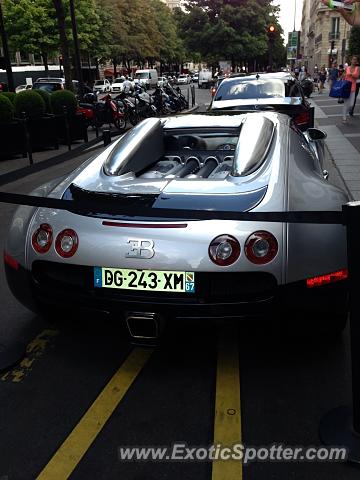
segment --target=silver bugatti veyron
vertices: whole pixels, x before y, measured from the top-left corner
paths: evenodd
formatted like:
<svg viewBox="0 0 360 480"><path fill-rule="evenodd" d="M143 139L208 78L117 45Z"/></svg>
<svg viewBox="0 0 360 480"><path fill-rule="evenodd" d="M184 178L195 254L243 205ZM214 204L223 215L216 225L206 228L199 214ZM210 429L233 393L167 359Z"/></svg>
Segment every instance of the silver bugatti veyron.
<svg viewBox="0 0 360 480"><path fill-rule="evenodd" d="M5 266L8 283L15 297L31 310L46 305L83 307L124 315L135 332L137 322L150 320L156 323L159 317L186 317L193 318L238 317L268 313L270 309L281 311L302 311L316 323L325 321L328 326L343 326L346 319L346 285L347 269L345 228L340 225L280 223L223 219L220 212L242 212L338 210L348 201L347 194L329 182L323 166L323 133L315 128L302 134L287 115L271 112L258 112L239 115L193 115L145 120L64 179L56 180L39 188L36 195L92 205L76 213L61 209L20 207L14 215L5 249ZM186 210L219 212L219 218L210 220L181 216L177 212ZM166 208L166 216L157 213Z"/></svg>

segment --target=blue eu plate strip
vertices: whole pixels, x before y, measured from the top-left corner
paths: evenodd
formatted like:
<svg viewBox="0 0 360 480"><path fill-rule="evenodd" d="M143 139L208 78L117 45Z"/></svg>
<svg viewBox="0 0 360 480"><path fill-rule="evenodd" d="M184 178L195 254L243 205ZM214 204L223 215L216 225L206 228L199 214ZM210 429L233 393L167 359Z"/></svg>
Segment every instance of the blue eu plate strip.
<svg viewBox="0 0 360 480"><path fill-rule="evenodd" d="M94 267L94 287L102 287L102 268L100 267Z"/></svg>

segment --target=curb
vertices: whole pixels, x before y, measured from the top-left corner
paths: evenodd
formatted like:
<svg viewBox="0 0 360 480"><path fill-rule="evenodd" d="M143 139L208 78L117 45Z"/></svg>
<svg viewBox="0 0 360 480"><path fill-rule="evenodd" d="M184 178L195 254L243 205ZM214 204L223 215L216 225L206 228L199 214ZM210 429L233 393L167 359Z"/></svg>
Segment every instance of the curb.
<svg viewBox="0 0 360 480"><path fill-rule="evenodd" d="M195 104L195 106L189 109L182 112L180 113L185 114L187 114L192 113L192 112L197 110L198 108L199 110L199 104Z"/></svg>

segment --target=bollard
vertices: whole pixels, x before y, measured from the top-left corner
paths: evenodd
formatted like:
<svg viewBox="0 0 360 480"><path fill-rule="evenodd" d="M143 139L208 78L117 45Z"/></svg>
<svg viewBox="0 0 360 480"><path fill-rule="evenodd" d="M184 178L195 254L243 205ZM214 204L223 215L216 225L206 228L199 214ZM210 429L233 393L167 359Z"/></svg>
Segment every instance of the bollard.
<svg viewBox="0 0 360 480"><path fill-rule="evenodd" d="M347 239L349 302L350 334L350 348L352 375L352 407L345 406L339 407L325 415L321 421L319 431L321 440L325 445L338 446L345 446L348 450L348 456L347 461L355 463L360 463L360 320L359 322L360 308L359 281L360 275L360 255L357 253L360 233L360 202L351 202L342 207L346 223L347 233Z"/></svg>
<svg viewBox="0 0 360 480"><path fill-rule="evenodd" d="M111 131L108 129L104 129L103 132L103 137L104 147L108 146L111 142Z"/></svg>
<svg viewBox="0 0 360 480"><path fill-rule="evenodd" d="M192 87L188 88L187 93L187 102L189 108L190 102L189 104L190 98L190 88Z"/></svg>
<svg viewBox="0 0 360 480"><path fill-rule="evenodd" d="M32 165L35 163L33 162L32 149L30 135L27 123L27 117L25 112L22 112L21 115L23 123L25 139L26 144L26 148L30 165Z"/></svg>
<svg viewBox="0 0 360 480"><path fill-rule="evenodd" d="M68 118L68 114L67 107L65 106L63 106L63 110L65 126L65 132L66 140L68 147L69 152L71 149L71 141L69 123Z"/></svg>
<svg viewBox="0 0 360 480"><path fill-rule="evenodd" d="M195 105L196 98L195 95L195 87L196 86L192 85L192 107L196 106Z"/></svg>

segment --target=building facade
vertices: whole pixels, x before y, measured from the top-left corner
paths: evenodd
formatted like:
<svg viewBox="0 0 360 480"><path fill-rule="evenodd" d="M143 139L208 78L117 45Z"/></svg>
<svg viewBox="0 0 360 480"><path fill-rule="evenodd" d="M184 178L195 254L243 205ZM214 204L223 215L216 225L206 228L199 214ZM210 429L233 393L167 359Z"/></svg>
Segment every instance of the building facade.
<svg viewBox="0 0 360 480"><path fill-rule="evenodd" d="M163 2L167 4L167 6L171 9L173 9L177 7L181 8L181 0L162 0Z"/></svg>
<svg viewBox="0 0 360 480"><path fill-rule="evenodd" d="M300 62L307 67L311 74L313 73L316 65L319 69L324 65L327 69L334 60L339 64L343 64L348 60L347 53L351 27L336 10L331 10L322 4L320 0L304 0L303 7L302 16L300 48Z"/></svg>

